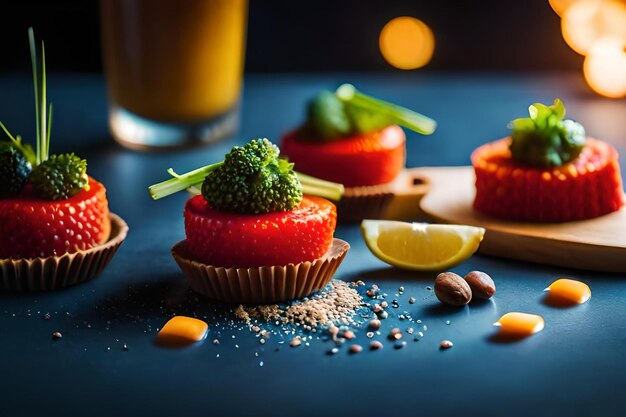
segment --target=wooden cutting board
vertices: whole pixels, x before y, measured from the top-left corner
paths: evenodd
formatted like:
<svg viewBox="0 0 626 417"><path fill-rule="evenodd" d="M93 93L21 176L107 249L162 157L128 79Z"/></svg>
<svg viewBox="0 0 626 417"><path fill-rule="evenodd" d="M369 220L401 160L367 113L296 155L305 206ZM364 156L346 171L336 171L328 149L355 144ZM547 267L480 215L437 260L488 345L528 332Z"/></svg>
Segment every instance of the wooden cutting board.
<svg viewBox="0 0 626 417"><path fill-rule="evenodd" d="M472 225L484 227L487 231L478 252L489 255L559 266L609 272L626 273L626 208L611 214L588 220L563 223L527 223L503 221L484 216L473 210L472 205L475 193L473 167L438 167L434 168L417 168L406 170L413 178L422 178L424 196L419 199L419 208L435 222Z"/></svg>

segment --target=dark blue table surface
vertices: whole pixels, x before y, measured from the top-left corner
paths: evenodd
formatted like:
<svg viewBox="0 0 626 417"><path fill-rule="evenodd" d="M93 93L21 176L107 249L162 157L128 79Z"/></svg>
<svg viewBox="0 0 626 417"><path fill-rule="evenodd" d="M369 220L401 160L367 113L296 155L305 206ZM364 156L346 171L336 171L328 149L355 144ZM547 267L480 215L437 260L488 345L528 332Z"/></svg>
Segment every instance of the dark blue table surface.
<svg viewBox="0 0 626 417"><path fill-rule="evenodd" d="M505 136L509 119L525 116L528 104L563 98L570 116L584 123L590 135L612 142L626 156L626 102L592 96L578 76L557 74L529 76L488 74L464 75L356 75L352 74L251 76L246 79L240 132L232 139L204 149L173 153L138 153L118 147L107 133L105 84L100 76L68 75L50 76L49 95L54 104L53 151L74 150L89 158L89 173L107 184L110 207L130 224L130 235L106 271L94 281L58 292L29 294L0 294L0 415L149 415L290 415L311 416L452 415L475 416L516 415L621 415L626 404L622 391L626 386L626 276L548 267L476 255L453 270L460 273L478 269L492 274L499 289L493 301L458 309L442 308L429 289L435 274L416 274L389 268L366 249L357 226L339 226L335 234L353 245L335 278L376 283L392 298L398 298L401 305L383 325L381 341L392 327L418 327L396 317L405 311L428 327L419 343L410 338L407 347L395 351L388 341L384 350L348 356L345 345L334 357L324 354L332 345L314 338L307 347L290 348L274 335L265 345L222 307L193 296L169 253L171 245L184 237L182 215L185 193L152 203L146 186L165 178L168 166L183 171L217 160L232 146L262 135L274 140L302 120L303 101L320 88L332 88L348 80L367 92L416 109L437 119L440 128L430 138L408 133L408 166L467 165L470 152L479 144ZM0 75L0 119L15 132L32 139L34 133L31 84L27 76ZM173 314L197 315L212 324L207 342L186 350L166 350L152 344L157 330ZM547 323L544 331L518 343L495 343L491 323L508 310L540 313ZM574 308L556 309L542 303L542 290L560 275L588 282L594 294L588 303ZM455 346L446 352L438 350L441 339L451 339ZM356 341L367 345L365 330L359 330ZM63 332L61 341L50 340L53 331ZM399 286L405 287L404 295L394 296ZM209 342L219 337L219 346ZM415 305L406 301L415 296Z"/></svg>

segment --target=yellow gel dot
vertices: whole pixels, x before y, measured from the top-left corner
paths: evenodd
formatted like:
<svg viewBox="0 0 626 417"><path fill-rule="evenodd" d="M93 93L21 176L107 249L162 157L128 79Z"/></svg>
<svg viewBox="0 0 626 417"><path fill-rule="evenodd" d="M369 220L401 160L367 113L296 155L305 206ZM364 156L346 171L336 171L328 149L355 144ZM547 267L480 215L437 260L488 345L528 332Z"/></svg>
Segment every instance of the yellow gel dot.
<svg viewBox="0 0 626 417"><path fill-rule="evenodd" d="M502 316L494 325L499 327L499 333L511 336L515 336L522 337L531 335L540 332L544 327L544 320L541 316L532 314L517 312L509 312Z"/></svg>
<svg viewBox="0 0 626 417"><path fill-rule="evenodd" d="M589 300L591 296L591 291L588 285L580 281L562 278L553 282L546 290L550 292L550 297L556 298L576 304L582 304Z"/></svg>
<svg viewBox="0 0 626 417"><path fill-rule="evenodd" d="M203 340L207 336L208 325L204 321L197 319L184 316L175 316L167 322L159 332L157 338L157 343L165 345L184 345L189 344Z"/></svg>

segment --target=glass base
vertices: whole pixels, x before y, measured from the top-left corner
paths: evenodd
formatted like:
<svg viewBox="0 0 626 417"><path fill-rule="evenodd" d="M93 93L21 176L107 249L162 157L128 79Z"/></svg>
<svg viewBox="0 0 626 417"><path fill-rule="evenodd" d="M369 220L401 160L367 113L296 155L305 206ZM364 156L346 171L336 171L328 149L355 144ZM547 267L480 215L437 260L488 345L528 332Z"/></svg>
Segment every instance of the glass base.
<svg viewBox="0 0 626 417"><path fill-rule="evenodd" d="M109 109L109 126L114 139L122 145L129 148L141 150L152 149L174 149L195 147L215 142L232 135L237 131L239 120L239 108L237 105L231 110L207 121L188 123L161 122L141 117L119 106L113 105Z"/></svg>

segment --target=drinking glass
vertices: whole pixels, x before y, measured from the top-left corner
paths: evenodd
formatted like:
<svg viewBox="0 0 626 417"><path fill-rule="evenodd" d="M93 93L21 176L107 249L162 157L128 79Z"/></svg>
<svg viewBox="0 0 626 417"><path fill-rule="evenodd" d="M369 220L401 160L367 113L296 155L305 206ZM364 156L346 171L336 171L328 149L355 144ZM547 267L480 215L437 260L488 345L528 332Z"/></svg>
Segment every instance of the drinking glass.
<svg viewBox="0 0 626 417"><path fill-rule="evenodd" d="M241 92L247 19L247 0L100 0L103 55L109 105L109 127L114 138L124 146L137 149L186 147L213 142L233 134L238 127L239 101Z"/></svg>

